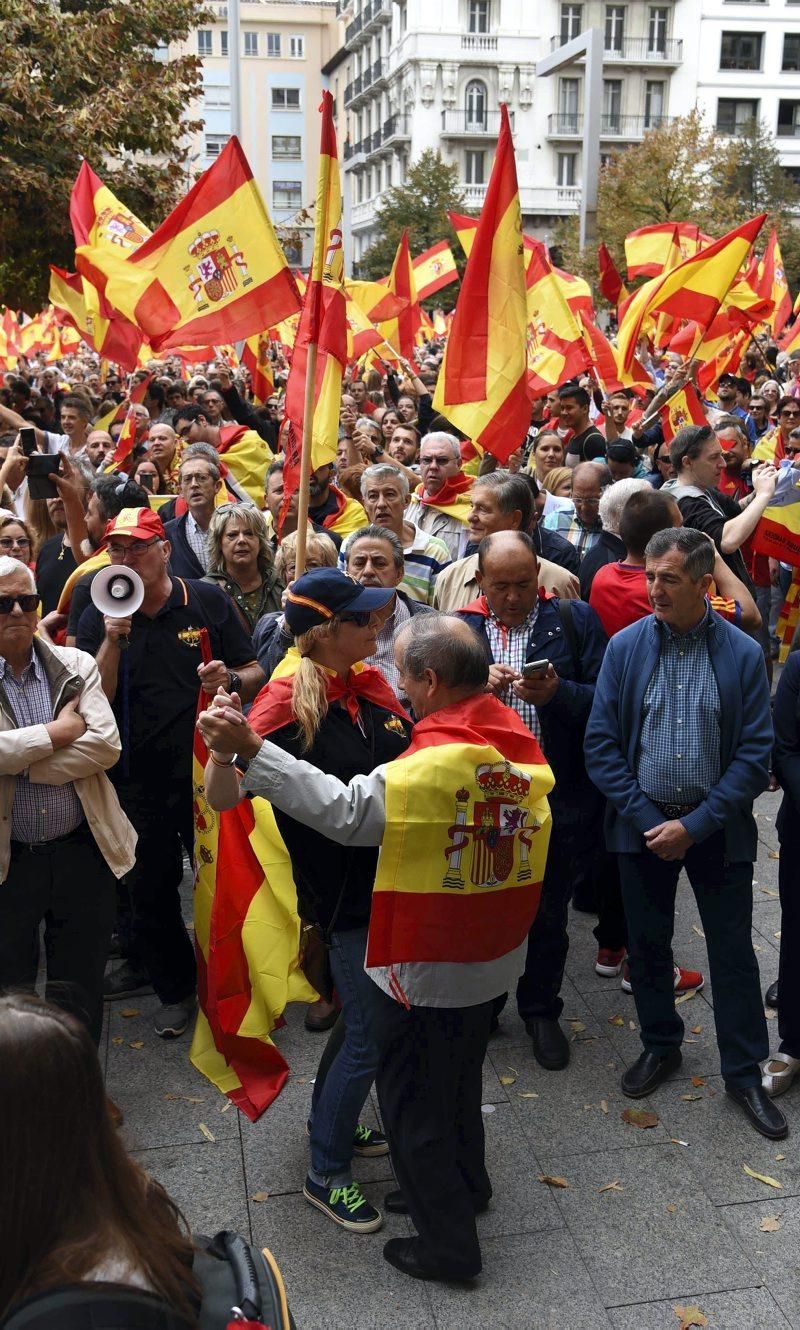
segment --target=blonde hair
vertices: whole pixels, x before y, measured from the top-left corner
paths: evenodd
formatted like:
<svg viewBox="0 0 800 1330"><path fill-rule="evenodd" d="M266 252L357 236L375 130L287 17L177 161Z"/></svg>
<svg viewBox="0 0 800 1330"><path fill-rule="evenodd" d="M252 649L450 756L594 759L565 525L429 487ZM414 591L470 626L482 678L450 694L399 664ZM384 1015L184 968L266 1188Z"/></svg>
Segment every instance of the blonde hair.
<svg viewBox="0 0 800 1330"><path fill-rule="evenodd" d="M318 567L336 567L338 553L335 542L327 534L315 532L313 528L309 527L307 535L306 554L315 557ZM281 581L287 583L286 570L287 556L296 556L297 532L292 532L281 541L275 556L275 571Z"/></svg>
<svg viewBox="0 0 800 1330"><path fill-rule="evenodd" d="M309 657L315 645L337 632L340 622L338 615L295 638L295 645L301 658L293 678L291 706L292 712L302 736L302 751L307 752L312 746L317 733L328 711L327 686L328 675L324 669Z"/></svg>
<svg viewBox="0 0 800 1330"><path fill-rule="evenodd" d="M541 483L544 489L554 495L565 480L569 481L571 489L572 475L572 470L568 467L553 467L545 476Z"/></svg>

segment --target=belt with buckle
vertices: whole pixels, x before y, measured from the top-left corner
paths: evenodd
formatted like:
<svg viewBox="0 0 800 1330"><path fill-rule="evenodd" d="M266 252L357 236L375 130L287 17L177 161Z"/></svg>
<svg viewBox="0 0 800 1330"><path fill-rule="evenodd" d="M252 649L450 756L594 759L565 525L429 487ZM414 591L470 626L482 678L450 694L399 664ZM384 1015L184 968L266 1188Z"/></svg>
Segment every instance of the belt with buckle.
<svg viewBox="0 0 800 1330"><path fill-rule="evenodd" d="M88 823L84 821L72 831L62 836L39 842L25 842L11 839L11 851L17 853L26 852L34 855L57 852L59 848L71 842L85 838L89 830Z"/></svg>
<svg viewBox="0 0 800 1330"><path fill-rule="evenodd" d="M666 818L671 820L678 819L691 813L699 806L699 802L684 804L662 803L656 802L656 806L664 814Z"/></svg>

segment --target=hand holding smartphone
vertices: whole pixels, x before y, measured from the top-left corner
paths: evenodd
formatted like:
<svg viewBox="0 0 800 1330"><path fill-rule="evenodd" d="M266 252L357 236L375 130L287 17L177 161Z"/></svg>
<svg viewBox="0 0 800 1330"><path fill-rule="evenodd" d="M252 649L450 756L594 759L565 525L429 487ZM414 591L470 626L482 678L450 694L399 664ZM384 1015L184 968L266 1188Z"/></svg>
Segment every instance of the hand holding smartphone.
<svg viewBox="0 0 800 1330"><path fill-rule="evenodd" d="M542 659L536 661L528 662L523 665L521 673L523 678L528 679L533 679L538 678L545 674L550 665L549 659Z"/></svg>

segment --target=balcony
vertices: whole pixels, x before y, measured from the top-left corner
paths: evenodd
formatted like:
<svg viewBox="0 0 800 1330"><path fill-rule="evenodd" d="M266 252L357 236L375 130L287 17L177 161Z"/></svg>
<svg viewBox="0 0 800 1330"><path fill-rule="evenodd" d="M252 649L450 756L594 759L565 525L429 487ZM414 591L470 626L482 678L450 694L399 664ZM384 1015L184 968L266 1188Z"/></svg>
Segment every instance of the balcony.
<svg viewBox="0 0 800 1330"><path fill-rule="evenodd" d="M445 137L483 138L488 137L497 138L500 126L500 111L488 111L481 115L465 110L443 110L441 134ZM514 127L514 112L510 116L512 132Z"/></svg>
<svg viewBox="0 0 800 1330"><path fill-rule="evenodd" d="M601 116L600 136L604 139L637 140L643 138L646 133L670 122L672 117L660 116L635 116L610 114ZM548 115L548 138L556 139L583 138L583 114L559 112Z"/></svg>
<svg viewBox="0 0 800 1330"><path fill-rule="evenodd" d="M654 41L642 36L642 38L623 38L614 46L603 51L603 64L623 63L631 65L656 65L661 67L676 66L683 62L683 42L679 39L661 39ZM564 44L560 36L553 36L550 42L551 53ZM584 56L576 57L575 63L583 63Z"/></svg>
<svg viewBox="0 0 800 1330"><path fill-rule="evenodd" d="M348 24L345 30L345 45L348 49L353 50L361 46L366 39L362 32L364 23L363 13L360 13Z"/></svg>
<svg viewBox="0 0 800 1330"><path fill-rule="evenodd" d="M363 75L359 75L346 86L344 94L344 99L345 107L349 105L361 94Z"/></svg>
<svg viewBox="0 0 800 1330"><path fill-rule="evenodd" d="M374 154L380 149L382 142L382 130L378 127L371 135L367 135L364 141L365 147L365 151L368 156Z"/></svg>
<svg viewBox="0 0 800 1330"><path fill-rule="evenodd" d="M382 133L383 145L385 149L390 143L398 140L410 138L410 115L395 113L384 121Z"/></svg>
<svg viewBox="0 0 800 1330"><path fill-rule="evenodd" d="M459 187L462 193L464 206L471 208L482 208L485 199L488 183L478 184L469 184L460 182Z"/></svg>
<svg viewBox="0 0 800 1330"><path fill-rule="evenodd" d="M388 59L384 57L377 59L372 65L368 82L366 72L363 76L364 81L361 89L364 90L368 87L375 88L380 88L385 86L388 73Z"/></svg>
<svg viewBox="0 0 800 1330"><path fill-rule="evenodd" d="M496 34L469 34L461 34L461 47L462 51L470 51L482 53L489 52L495 52L498 48L498 38Z"/></svg>
<svg viewBox="0 0 800 1330"><path fill-rule="evenodd" d="M362 11L363 31L366 36L376 31L382 23L391 24L392 14L392 5L391 0L371 0L370 4Z"/></svg>

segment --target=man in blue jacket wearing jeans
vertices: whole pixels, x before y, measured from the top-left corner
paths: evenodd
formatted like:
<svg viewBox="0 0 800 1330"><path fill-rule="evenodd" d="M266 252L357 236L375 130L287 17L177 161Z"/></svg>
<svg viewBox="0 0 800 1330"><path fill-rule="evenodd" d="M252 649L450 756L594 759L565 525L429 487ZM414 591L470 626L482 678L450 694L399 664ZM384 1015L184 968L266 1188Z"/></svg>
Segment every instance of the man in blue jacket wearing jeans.
<svg viewBox="0 0 800 1330"><path fill-rule="evenodd" d="M752 867L757 845L752 800L767 787L772 735L769 693L762 654L756 643L711 610L706 600L714 563L714 548L705 534L687 527L657 532L645 550L648 592L654 613L618 633L609 644L598 679L585 742L588 773L609 801L606 823L607 847L618 854L628 933L629 964L644 1052L622 1077L622 1091L632 1099L647 1096L680 1065L684 1025L674 1006L672 942L676 886L684 866L696 897L707 941L717 1037L726 1090L762 1135L778 1140L787 1134L786 1119L762 1088L761 1062L767 1057L768 1040L752 938Z"/></svg>

